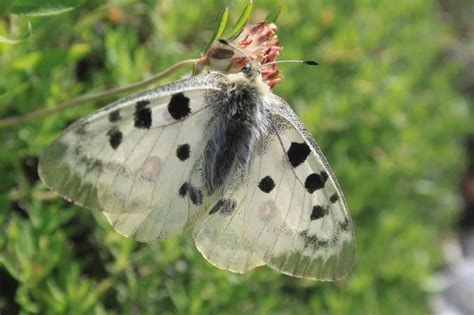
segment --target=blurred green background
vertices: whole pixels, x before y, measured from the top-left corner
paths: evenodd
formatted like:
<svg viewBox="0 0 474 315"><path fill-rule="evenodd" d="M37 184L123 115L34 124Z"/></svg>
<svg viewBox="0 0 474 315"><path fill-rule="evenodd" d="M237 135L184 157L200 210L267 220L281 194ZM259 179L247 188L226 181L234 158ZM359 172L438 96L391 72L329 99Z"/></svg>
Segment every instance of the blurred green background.
<svg viewBox="0 0 474 315"><path fill-rule="evenodd" d="M143 244L122 237L113 231L100 214L71 205L47 190L38 179L36 171L37 157L67 124L117 98L86 105L0 130L0 314L213 314L217 313L290 314L429 314L427 278L444 264L439 244L451 232L460 208L456 185L463 166L462 138L474 126L472 104L467 93L472 92L465 57L473 43L465 40L470 34L466 17L472 5L467 1L389 0L373 1L285 0L278 23L280 43L284 48L279 59L317 59L321 65L317 68L288 65L281 66L285 78L273 89L294 107L327 156L345 193L356 228L357 250L355 268L346 280L336 283L315 282L287 277L263 266L241 276L217 269L204 260L195 248L189 234L162 242ZM224 6L230 6L231 19L236 19L245 5L244 1L182 0L145 1L132 3L92 0L72 11L55 16L27 18L8 14L0 20L0 35L19 35L29 19L34 27L31 36L18 45L0 44L0 117L24 114L36 109L49 108L84 94L124 85L144 79L183 59L198 56L211 36ZM252 20L261 21L275 6L275 1L256 2ZM186 72L182 71L166 81L171 81Z"/></svg>

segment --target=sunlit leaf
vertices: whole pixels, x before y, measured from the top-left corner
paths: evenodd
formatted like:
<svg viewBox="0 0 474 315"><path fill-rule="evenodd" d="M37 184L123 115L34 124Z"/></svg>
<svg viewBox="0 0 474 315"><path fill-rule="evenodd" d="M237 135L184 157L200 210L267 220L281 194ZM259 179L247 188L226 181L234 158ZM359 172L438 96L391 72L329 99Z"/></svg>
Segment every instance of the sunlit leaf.
<svg viewBox="0 0 474 315"><path fill-rule="evenodd" d="M22 92L28 88L28 84L24 83L17 86L13 89L11 89L5 92L0 94L0 104L5 103L10 100L17 94Z"/></svg>
<svg viewBox="0 0 474 315"><path fill-rule="evenodd" d="M9 12L16 14L22 14L32 16L42 16L59 14L65 12L69 11L83 4L86 0L16 0L14 4L10 8Z"/></svg>
<svg viewBox="0 0 474 315"><path fill-rule="evenodd" d="M225 8L220 20L218 27L214 33L210 41L206 47L204 51L204 55L207 52L212 45L217 39L221 38L227 24L228 16L229 12L228 8Z"/></svg>
<svg viewBox="0 0 474 315"><path fill-rule="evenodd" d="M229 31L228 31L222 36L225 38L229 38L233 36L238 33L247 22L252 12L253 8L253 2L254 1L250 0L247 4L238 20L236 22Z"/></svg>
<svg viewBox="0 0 474 315"><path fill-rule="evenodd" d="M13 4L16 0L4 0L0 1L0 17L4 15Z"/></svg>
<svg viewBox="0 0 474 315"><path fill-rule="evenodd" d="M17 39L11 39L1 36L0 37L0 43L9 44L17 44L23 41L28 37L29 37L31 33L32 27L30 22L28 22L27 30Z"/></svg>
<svg viewBox="0 0 474 315"><path fill-rule="evenodd" d="M13 258L6 255L1 255L0 258L0 266L2 266L8 271L11 276L18 280L21 280L21 275L18 264Z"/></svg>
<svg viewBox="0 0 474 315"><path fill-rule="evenodd" d="M281 3L277 3L275 7L269 14L266 18L265 21L268 23L275 23L277 20L281 12L282 6L282 4Z"/></svg>

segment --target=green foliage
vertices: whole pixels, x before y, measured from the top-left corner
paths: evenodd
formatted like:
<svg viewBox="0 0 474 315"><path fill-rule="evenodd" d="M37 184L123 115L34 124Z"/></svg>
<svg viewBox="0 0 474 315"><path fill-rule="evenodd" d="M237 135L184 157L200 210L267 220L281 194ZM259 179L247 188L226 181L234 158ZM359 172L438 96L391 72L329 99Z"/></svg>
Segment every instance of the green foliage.
<svg viewBox="0 0 474 315"><path fill-rule="evenodd" d="M250 17L253 10L253 1L250 0L245 7L240 16L233 26L227 31L224 33L223 37L225 38L229 38L237 34L245 25L248 21Z"/></svg>
<svg viewBox="0 0 474 315"><path fill-rule="evenodd" d="M205 49L204 52L205 53L209 50L213 43L222 37L222 33L223 34L226 27L228 18L229 12L228 8L225 8L221 16L218 26L215 30L214 34L212 35L211 39Z"/></svg>
<svg viewBox="0 0 474 315"><path fill-rule="evenodd" d="M278 18L281 13L282 5L280 2L277 2L277 3L267 16L265 20L268 23L276 23L276 22Z"/></svg>
<svg viewBox="0 0 474 315"><path fill-rule="evenodd" d="M4 15L10 8L14 3L17 0L6 0L0 3L0 17Z"/></svg>
<svg viewBox="0 0 474 315"><path fill-rule="evenodd" d="M85 0L3 0L0 4L0 19L5 13L18 14L32 16L46 16L60 14L71 10L83 4ZM20 43L30 36L32 29L31 24L28 20L26 31L21 34L18 39L10 39L0 35L0 44L7 44L11 45Z"/></svg>
<svg viewBox="0 0 474 315"><path fill-rule="evenodd" d="M18 39L10 39L3 36L0 36L0 43L13 45L11 44L17 44L23 41L30 36L32 29L31 24L32 23L28 22L26 31L22 34L20 35ZM1 17L1 13L0 15Z"/></svg>
<svg viewBox="0 0 474 315"><path fill-rule="evenodd" d="M0 313L71 314L212 314L216 313L285 314L424 314L428 312L422 283L442 263L438 245L455 219L457 204L455 194L457 175L461 166L459 139L472 124L467 101L458 94L452 84L461 70L445 53L454 36L441 22L434 4L428 0L368 1L287 0L278 20L280 42L285 47L280 59L317 59L321 65L317 68L292 65L281 66L286 77L273 90L293 105L326 154L343 188L356 226L357 250L354 269L346 281L334 284L294 279L262 267L241 276L213 268L196 250L189 235L151 244L141 244L116 234L101 215L72 205L50 193L38 179L35 170L36 158L67 124L107 103L90 104L1 131L0 170ZM49 108L83 94L127 84L150 76L180 60L197 56L211 36L223 7L220 1L152 1L128 3L92 0L73 11L57 16L32 18L34 31L27 41L15 46L0 45L0 117L18 115L42 108ZM273 8L274 0L255 3L254 17L262 21ZM230 20L238 20L242 2L230 7ZM6 20L0 20L0 33L5 34L9 27Z"/></svg>
<svg viewBox="0 0 474 315"><path fill-rule="evenodd" d="M83 4L86 0L14 0L9 10L10 13L17 14L23 14L31 16L44 16L49 15L60 14L71 10Z"/></svg>

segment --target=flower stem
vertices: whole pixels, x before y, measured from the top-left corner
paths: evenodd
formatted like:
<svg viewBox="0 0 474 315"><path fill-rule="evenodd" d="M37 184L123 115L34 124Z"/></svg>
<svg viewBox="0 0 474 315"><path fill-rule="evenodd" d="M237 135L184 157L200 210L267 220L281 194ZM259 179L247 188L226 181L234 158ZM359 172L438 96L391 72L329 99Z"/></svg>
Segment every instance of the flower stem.
<svg viewBox="0 0 474 315"><path fill-rule="evenodd" d="M36 110L21 116L9 117L4 119L0 119L0 128L15 125L30 120L42 117L65 110L84 103L95 101L118 94L128 92L143 87L160 80L166 77L172 73L185 66L192 65L196 63L199 59L190 59L179 62L162 72L148 79L126 86L112 89L82 96L79 97L70 101L64 102L53 108Z"/></svg>

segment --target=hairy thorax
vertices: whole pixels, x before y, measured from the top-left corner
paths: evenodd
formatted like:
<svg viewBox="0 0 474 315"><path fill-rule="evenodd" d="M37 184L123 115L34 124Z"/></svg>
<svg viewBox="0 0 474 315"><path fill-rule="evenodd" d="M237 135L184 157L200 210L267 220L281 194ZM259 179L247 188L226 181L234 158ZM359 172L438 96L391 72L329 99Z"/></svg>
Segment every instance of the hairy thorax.
<svg viewBox="0 0 474 315"><path fill-rule="evenodd" d="M241 75L233 77L229 76L231 80L226 87L225 96L217 107L220 112L210 123L210 134L204 152L204 175L207 191L210 195L219 187L225 184L230 175L240 167L248 167L253 151L262 139L263 135L267 133L270 112L266 106L263 95L267 92L259 78L250 80Z"/></svg>

